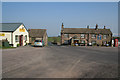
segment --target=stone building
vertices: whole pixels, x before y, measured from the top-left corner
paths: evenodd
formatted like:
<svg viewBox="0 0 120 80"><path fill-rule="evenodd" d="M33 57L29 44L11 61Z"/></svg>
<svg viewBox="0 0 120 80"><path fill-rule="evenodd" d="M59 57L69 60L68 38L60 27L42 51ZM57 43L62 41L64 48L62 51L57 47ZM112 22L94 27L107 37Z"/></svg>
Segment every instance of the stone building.
<svg viewBox="0 0 120 80"><path fill-rule="evenodd" d="M95 27L96 28L89 28L89 26L86 27L88 28L64 28L64 26L62 22L61 33L61 44L75 45L73 44L77 43L79 45L87 45L85 46L90 45L96 45L103 46L107 44L111 45L112 39L112 33L110 29L106 29L105 25L103 29L99 29L97 23Z"/></svg>
<svg viewBox="0 0 120 80"><path fill-rule="evenodd" d="M47 34L46 29L28 29L29 35L29 42L30 44L34 44L34 41L37 40L43 40L46 46L47 44L48 38Z"/></svg>

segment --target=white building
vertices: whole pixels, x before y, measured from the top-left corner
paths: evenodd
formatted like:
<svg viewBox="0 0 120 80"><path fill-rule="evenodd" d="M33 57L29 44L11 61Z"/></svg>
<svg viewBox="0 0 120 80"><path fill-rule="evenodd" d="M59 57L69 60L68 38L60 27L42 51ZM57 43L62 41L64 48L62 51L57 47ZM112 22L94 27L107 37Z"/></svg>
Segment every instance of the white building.
<svg viewBox="0 0 120 80"><path fill-rule="evenodd" d="M28 42L29 44L29 34L26 28L23 23L1 23L0 25L2 25L2 30L0 30L0 40L2 40L6 39L10 42L8 43L14 47L17 47L17 45L23 46L27 44Z"/></svg>

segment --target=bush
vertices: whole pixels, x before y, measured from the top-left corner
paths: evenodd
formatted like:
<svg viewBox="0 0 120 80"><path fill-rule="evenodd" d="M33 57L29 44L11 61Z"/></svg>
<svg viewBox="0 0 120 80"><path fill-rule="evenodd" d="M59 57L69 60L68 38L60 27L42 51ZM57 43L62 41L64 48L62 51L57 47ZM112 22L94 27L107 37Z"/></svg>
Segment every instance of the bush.
<svg viewBox="0 0 120 80"><path fill-rule="evenodd" d="M21 44L17 44L17 47L21 46L19 45Z"/></svg>
<svg viewBox="0 0 120 80"><path fill-rule="evenodd" d="M95 46L98 44L94 43L91 45Z"/></svg>
<svg viewBox="0 0 120 80"><path fill-rule="evenodd" d="M5 39L2 43L2 47L10 47L9 42L6 40Z"/></svg>

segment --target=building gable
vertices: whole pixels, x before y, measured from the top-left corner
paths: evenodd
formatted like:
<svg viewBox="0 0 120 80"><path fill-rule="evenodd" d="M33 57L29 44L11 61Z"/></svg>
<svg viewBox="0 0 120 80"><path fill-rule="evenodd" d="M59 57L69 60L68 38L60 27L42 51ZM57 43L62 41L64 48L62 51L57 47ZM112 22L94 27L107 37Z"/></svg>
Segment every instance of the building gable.
<svg viewBox="0 0 120 80"><path fill-rule="evenodd" d="M25 26L23 25L25 24L21 24L18 28L15 29L13 33L24 34L24 33L28 33L28 32Z"/></svg>
<svg viewBox="0 0 120 80"><path fill-rule="evenodd" d="M31 37L43 38L43 37L45 34L46 33L46 29L28 29L29 35Z"/></svg>

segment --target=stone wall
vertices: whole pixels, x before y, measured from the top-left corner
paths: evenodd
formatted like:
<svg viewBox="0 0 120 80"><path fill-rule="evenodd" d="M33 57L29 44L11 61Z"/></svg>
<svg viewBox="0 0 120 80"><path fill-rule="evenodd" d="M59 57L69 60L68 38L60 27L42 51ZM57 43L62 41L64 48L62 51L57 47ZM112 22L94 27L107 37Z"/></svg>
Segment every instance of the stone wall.
<svg viewBox="0 0 120 80"><path fill-rule="evenodd" d="M101 40L97 40L98 33L97 35L96 33L96 38L92 38L92 35L91 37L92 34L85 34L85 38L81 38L81 34L68 34L68 35L67 39L62 32L61 34L61 44L64 44L65 40L69 40L75 36L78 37L75 39L79 39L79 43L81 43L81 40L84 40L86 44L93 42L91 41L96 41L97 44L102 45L103 43L103 41L111 42L112 38L112 36L113 35L109 34L106 39L103 39L103 34L98 34L101 35Z"/></svg>

